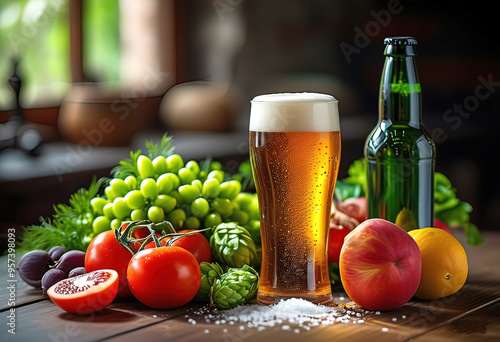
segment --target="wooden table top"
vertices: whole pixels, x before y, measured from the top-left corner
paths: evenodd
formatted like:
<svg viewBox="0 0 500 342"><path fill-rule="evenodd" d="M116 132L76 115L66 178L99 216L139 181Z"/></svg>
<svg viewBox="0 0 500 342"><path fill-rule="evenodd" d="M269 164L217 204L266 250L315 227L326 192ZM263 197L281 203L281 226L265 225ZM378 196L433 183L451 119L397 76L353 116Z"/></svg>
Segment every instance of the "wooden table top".
<svg viewBox="0 0 500 342"><path fill-rule="evenodd" d="M284 321L271 327L250 327L245 323L217 319L218 310L213 310L206 305L190 304L173 310L159 310L148 308L134 299L116 300L107 308L95 314L83 316L66 313L54 305L40 290L30 287L17 276L17 282L8 282L8 256L0 256L0 341L146 341L274 341L284 338L287 342L300 341L411 341L500 341L500 238L500 232L483 232L485 241L481 246L473 247L465 244L463 235L458 232L456 236L463 244L468 255L469 275L466 284L458 293L442 299L430 301L412 300L399 309L387 312L367 312L359 308L347 309L350 318L343 322L311 326L306 329L293 322ZM338 292L333 295L336 303L349 303L346 293ZM8 287L15 283L15 292Z"/></svg>

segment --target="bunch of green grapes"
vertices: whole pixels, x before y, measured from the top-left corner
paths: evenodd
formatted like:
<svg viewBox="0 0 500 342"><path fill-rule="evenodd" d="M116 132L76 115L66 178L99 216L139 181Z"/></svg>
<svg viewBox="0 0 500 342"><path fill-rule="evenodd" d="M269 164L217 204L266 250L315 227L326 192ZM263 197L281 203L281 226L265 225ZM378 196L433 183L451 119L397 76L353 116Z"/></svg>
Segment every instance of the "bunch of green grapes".
<svg viewBox="0 0 500 342"><path fill-rule="evenodd" d="M260 228L258 202L255 194L241 191L241 184L239 180L231 179L221 168L220 162L212 162L207 170L201 170L198 162L191 160L185 163L180 155L174 153L168 157L159 156L152 160L144 155L140 155L137 160L137 176L130 175L123 179L114 177L104 191L105 197L94 197L91 202L94 210L99 216L93 220L93 230L95 235L106 230L119 228L123 222L148 219L154 222L158 222L166 220L170 221L176 230L185 229L196 229L215 226L223 222L236 222L250 231L256 243L260 242Z"/></svg>

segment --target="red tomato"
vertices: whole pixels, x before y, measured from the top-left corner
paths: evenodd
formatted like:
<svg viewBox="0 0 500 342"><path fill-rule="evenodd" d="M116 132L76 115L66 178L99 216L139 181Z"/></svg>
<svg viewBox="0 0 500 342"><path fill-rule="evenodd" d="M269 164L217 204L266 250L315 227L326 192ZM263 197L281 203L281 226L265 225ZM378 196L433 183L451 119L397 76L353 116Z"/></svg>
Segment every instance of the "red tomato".
<svg viewBox="0 0 500 342"><path fill-rule="evenodd" d="M351 232L348 228L342 227L342 229L336 229L332 228L329 232L328 255L328 262L330 263L334 262L339 263L340 252L342 248L344 241L345 236Z"/></svg>
<svg viewBox="0 0 500 342"><path fill-rule="evenodd" d="M187 235L180 238L173 242L172 246L177 246L187 250L192 253L198 262L198 263L205 262L212 262L212 256L210 246L208 240L200 233L195 233L193 234ZM154 248L156 247L154 241L153 241L146 245L145 249ZM161 241L161 245L165 246L167 241L172 238L166 238ZM184 233L191 232L194 230L182 230L177 233Z"/></svg>
<svg viewBox="0 0 500 342"><path fill-rule="evenodd" d="M443 222L440 220L436 218L434 218L434 226L435 228L439 228L444 230L448 232L449 233L451 233L451 229Z"/></svg>
<svg viewBox="0 0 500 342"><path fill-rule="evenodd" d="M47 293L51 300L59 307L67 312L79 314L87 314L99 311L103 309L113 301L117 293L119 286L119 279L118 274L115 270L103 269L69 278L62 280L49 288Z"/></svg>
<svg viewBox="0 0 500 342"><path fill-rule="evenodd" d="M185 249L174 246L169 247L164 247L147 249L139 252L131 259L127 271L127 278L130 290L137 299L144 304L153 308L162 309L167 309L179 307L187 303L194 298L199 289L201 282L201 272L199 264L193 255Z"/></svg>
<svg viewBox="0 0 500 342"><path fill-rule="evenodd" d="M85 269L89 272L104 269L113 269L118 273L120 285L117 296L121 298L131 296L126 277L128 264L133 255L117 241L114 234L114 230L108 230L97 235L88 246L85 257Z"/></svg>

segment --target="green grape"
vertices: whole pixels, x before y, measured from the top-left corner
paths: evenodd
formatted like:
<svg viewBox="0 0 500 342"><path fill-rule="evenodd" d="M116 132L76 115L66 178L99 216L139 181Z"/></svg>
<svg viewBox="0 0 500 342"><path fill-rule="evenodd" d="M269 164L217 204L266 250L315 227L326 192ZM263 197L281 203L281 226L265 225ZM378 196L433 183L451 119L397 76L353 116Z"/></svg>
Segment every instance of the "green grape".
<svg viewBox="0 0 500 342"><path fill-rule="evenodd" d="M224 172L220 170L214 170L210 172L207 177L207 180L210 179L214 178L217 179L221 184L224 180Z"/></svg>
<svg viewBox="0 0 500 342"><path fill-rule="evenodd" d="M168 213L174 209L177 203L177 201L174 197L167 195L160 194L153 202L153 205L162 208L165 213Z"/></svg>
<svg viewBox="0 0 500 342"><path fill-rule="evenodd" d="M248 213L250 212L250 207L251 207L255 197L253 194L246 192L239 192L241 193L237 194L233 201L234 202L238 204L240 209Z"/></svg>
<svg viewBox="0 0 500 342"><path fill-rule="evenodd" d="M96 213L99 215L103 215L103 209L106 204L109 203L107 200L101 197L96 197L91 200L91 205L95 213Z"/></svg>
<svg viewBox="0 0 500 342"><path fill-rule="evenodd" d="M165 216L163 209L159 207L155 206L151 206L148 210L147 217L153 222L159 222L164 220Z"/></svg>
<svg viewBox="0 0 500 342"><path fill-rule="evenodd" d="M202 192L203 197L208 198L213 198L217 197L220 191L220 183L217 179L213 178L209 178L203 183Z"/></svg>
<svg viewBox="0 0 500 342"><path fill-rule="evenodd" d="M157 180L157 184L159 191L159 193L163 194L167 194L175 188L174 185L174 180L173 176L178 179L178 177L174 174L170 173L167 173L160 175Z"/></svg>
<svg viewBox="0 0 500 342"><path fill-rule="evenodd" d="M134 190L138 189L137 184L137 179L135 176L131 175L130 175L126 177L124 181L125 181L129 190Z"/></svg>
<svg viewBox="0 0 500 342"><path fill-rule="evenodd" d="M170 221L176 230L180 230L183 226L186 219L186 215L185 211L179 208L172 210L167 216L169 222Z"/></svg>
<svg viewBox="0 0 500 342"><path fill-rule="evenodd" d="M173 188L171 189L177 189L181 184L181 182L177 174L173 173L167 173L169 179L171 180Z"/></svg>
<svg viewBox="0 0 500 342"><path fill-rule="evenodd" d="M102 232L109 230L111 227L111 223L110 219L104 216L97 216L99 217L95 218L92 224L92 227L94 235L96 235Z"/></svg>
<svg viewBox="0 0 500 342"><path fill-rule="evenodd" d="M139 174L142 179L151 178L155 176L155 169L152 162L150 158L144 155L140 155L137 160L137 167Z"/></svg>
<svg viewBox="0 0 500 342"><path fill-rule="evenodd" d="M167 164L169 173L170 172L176 173L184 166L184 162L181 156L177 154L173 154L167 158Z"/></svg>
<svg viewBox="0 0 500 342"><path fill-rule="evenodd" d="M156 175L161 175L167 172L168 171L168 167L166 158L163 156L159 156L155 158L154 158L152 162L155 172Z"/></svg>
<svg viewBox="0 0 500 342"><path fill-rule="evenodd" d="M256 220L260 220L259 207L258 199L257 196L254 196L254 198L250 207L249 207L247 212L249 213L250 218Z"/></svg>
<svg viewBox="0 0 500 342"><path fill-rule="evenodd" d="M212 161L210 165L210 170L222 170L222 164L218 161Z"/></svg>
<svg viewBox="0 0 500 342"><path fill-rule="evenodd" d="M243 225L247 224L249 220L249 216L245 211L238 209L234 209L232 215L230 216L231 220L238 222L238 224L243 226Z"/></svg>
<svg viewBox="0 0 500 342"><path fill-rule="evenodd" d="M186 219L186 220L183 227L185 229L199 229L201 224L198 218L194 217L195 216L191 216Z"/></svg>
<svg viewBox="0 0 500 342"><path fill-rule="evenodd" d="M234 205L232 203L229 199L221 198L218 197L214 199L213 200L211 204L211 209L215 211L221 215L221 217L226 218L230 217L233 213L234 209Z"/></svg>
<svg viewBox="0 0 500 342"><path fill-rule="evenodd" d="M110 221L115 218L116 218L113 210L114 206L114 204L112 203L107 203L103 208L103 212L104 216L108 218Z"/></svg>
<svg viewBox="0 0 500 342"><path fill-rule="evenodd" d="M240 210L240 207L238 203L233 200L231 200L231 202L233 205L234 210Z"/></svg>
<svg viewBox="0 0 500 342"><path fill-rule="evenodd" d="M200 190L195 186L191 185L181 185L178 190L178 191L183 203L187 204L191 204L194 200L200 196L201 194Z"/></svg>
<svg viewBox="0 0 500 342"><path fill-rule="evenodd" d="M219 213L215 212L210 212L205 218L204 223L205 227L212 227L222 223L222 218Z"/></svg>
<svg viewBox="0 0 500 342"><path fill-rule="evenodd" d="M233 198L240 193L241 189L241 183L237 181L233 180L229 181L228 181L221 183L220 187L220 191L218 196L222 198L232 199Z"/></svg>
<svg viewBox="0 0 500 342"><path fill-rule="evenodd" d="M108 186L105 187L104 191L106 198L107 196L108 201L112 202L116 197L118 197L116 193L113 191L112 187L108 185Z"/></svg>
<svg viewBox="0 0 500 342"><path fill-rule="evenodd" d="M185 168L187 168L191 170L195 175L196 177L198 176L200 172L200 168L198 163L196 161L192 160L191 160L186 163Z"/></svg>
<svg viewBox="0 0 500 342"><path fill-rule="evenodd" d="M209 202L204 198L201 197L196 199L191 203L191 211L194 216L200 219L204 218L208 213L210 208Z"/></svg>
<svg viewBox="0 0 500 342"><path fill-rule="evenodd" d="M125 202L123 198L124 197L117 197L113 202L113 212L115 217L121 219L122 219L130 215L131 211L132 211Z"/></svg>
<svg viewBox="0 0 500 342"><path fill-rule="evenodd" d="M196 175L190 169L183 167L178 171L178 175L181 183L183 185L189 184L196 179Z"/></svg>
<svg viewBox="0 0 500 342"><path fill-rule="evenodd" d="M144 196L142 192L138 190L132 190L125 195L124 200L128 207L133 210L142 208L146 203L145 197Z"/></svg>
<svg viewBox="0 0 500 342"><path fill-rule="evenodd" d="M182 202L182 198L181 198L179 193L178 190L174 190L170 192L169 191L168 195L176 199L177 203L181 203Z"/></svg>
<svg viewBox="0 0 500 342"><path fill-rule="evenodd" d="M152 178L147 178L142 181L140 186L140 190L146 199L153 200L158 196L159 192L159 190L156 181Z"/></svg>
<svg viewBox="0 0 500 342"><path fill-rule="evenodd" d="M245 227L249 232L251 235L253 241L257 244L261 244L261 239L260 224L260 220L255 220L251 219L253 220L249 220Z"/></svg>
<svg viewBox="0 0 500 342"><path fill-rule="evenodd" d="M192 181L191 184L192 185L196 187L197 187L200 192L201 193L203 185L203 184L200 179L196 179Z"/></svg>
<svg viewBox="0 0 500 342"><path fill-rule="evenodd" d="M111 229L120 229L122 222L122 220L118 219L114 219L112 220L110 225Z"/></svg>
<svg viewBox="0 0 500 342"><path fill-rule="evenodd" d="M147 212L145 210L141 209L135 209L137 210L133 210L131 214L130 214L132 221L136 221L145 220L148 218Z"/></svg>
<svg viewBox="0 0 500 342"><path fill-rule="evenodd" d="M122 197L129 191L128 187L124 180L119 178L115 178L110 181L109 185L117 196Z"/></svg>

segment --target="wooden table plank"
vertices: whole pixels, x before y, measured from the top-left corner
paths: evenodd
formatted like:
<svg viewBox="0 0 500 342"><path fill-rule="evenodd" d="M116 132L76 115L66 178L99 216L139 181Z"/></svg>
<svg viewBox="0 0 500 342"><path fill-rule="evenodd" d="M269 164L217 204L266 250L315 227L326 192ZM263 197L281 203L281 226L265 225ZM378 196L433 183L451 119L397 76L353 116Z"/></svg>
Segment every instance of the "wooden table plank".
<svg viewBox="0 0 500 342"><path fill-rule="evenodd" d="M213 340L234 341L255 341L281 338L290 341L328 341L341 339L380 341L443 341L498 340L500 336L499 304L500 300L500 254L497 249L500 242L500 233L486 232L483 246L472 247L465 244L463 234L455 234L462 241L467 252L469 263L469 277L464 287L454 295L434 301L421 301L414 299L399 309L382 313L367 312L359 308L348 310L353 314L359 313L364 321L351 320L347 323L337 322L331 325L312 326L308 329L285 322L264 329L252 328L238 322L231 324L218 324L216 319L205 322L205 315L217 313L193 303L174 310L157 310L146 307L134 299L118 299L102 312L86 316L73 315L60 310L39 290L29 287L18 278L15 309L16 335L7 334L9 316L6 257L0 257L0 321L2 341L90 341L109 340L114 341L175 339L185 341ZM342 292L333 294L336 302L349 302L347 296Z"/></svg>
<svg viewBox="0 0 500 342"><path fill-rule="evenodd" d="M250 328L244 324L237 322L233 325L225 324L217 324L217 319L211 319L209 323L203 319L209 314L216 315L216 311L208 311L201 317L192 313L135 331L124 336L119 334L113 340L132 339L140 337L150 339L158 338L167 339L180 339L188 341L211 340L239 340L252 341L267 340L278 332L286 334L287 342L308 340L320 341L338 337L354 339L368 338L372 341L396 340L403 341L416 336L423 336L428 332L449 324L459 315L471 312L471 320L475 319L475 310L482 305L494 302L500 302L500 283L476 283L470 282L458 293L440 300L422 301L414 299L399 309L387 312L368 312L359 308L350 311L361 313L364 323L335 323L331 325L313 327L308 331L297 327L285 321L272 328L266 328L261 331L257 328ZM290 330L283 330L284 326L289 326ZM197 324L192 324L193 319Z"/></svg>
<svg viewBox="0 0 500 342"><path fill-rule="evenodd" d="M500 341L500 300L495 303L482 308L473 313L466 314L444 325L420 335L414 337L411 341L420 342L424 341L435 342L451 342L490 341Z"/></svg>
<svg viewBox="0 0 500 342"><path fill-rule="evenodd" d="M157 324L187 313L199 306L192 305L170 310L155 310L147 307L133 299L116 301L107 308L100 312L88 315L79 315L67 313L55 306L50 300L45 300L20 307L15 310L16 335L8 334L2 331L2 341L94 341L146 327L152 324ZM6 327L9 320L7 311L0 315L0 326Z"/></svg>

